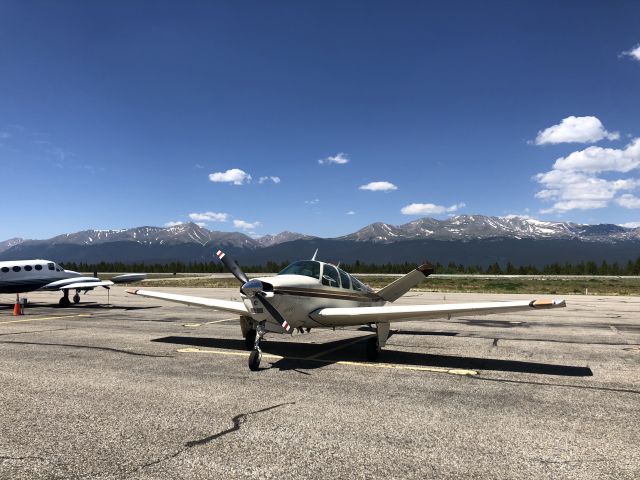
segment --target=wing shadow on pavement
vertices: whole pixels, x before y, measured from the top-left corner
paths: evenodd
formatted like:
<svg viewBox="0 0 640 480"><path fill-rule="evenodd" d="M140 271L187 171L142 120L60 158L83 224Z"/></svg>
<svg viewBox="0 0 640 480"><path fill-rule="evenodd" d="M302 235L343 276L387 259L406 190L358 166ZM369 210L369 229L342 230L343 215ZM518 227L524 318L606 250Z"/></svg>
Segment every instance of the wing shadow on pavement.
<svg viewBox="0 0 640 480"><path fill-rule="evenodd" d="M593 376L591 369L587 367L572 366L544 363L471 357L453 356L391 350L385 348L381 353L379 361L385 363L409 366L438 367L442 368L509 372L548 375L579 377ZM315 369L342 361L365 362L365 341L370 335L359 337L355 337L319 344L297 342L265 341L260 345L264 354L270 354L285 357L275 361L271 366L280 370L307 369ZM247 351L243 339L181 336L170 336L152 340L153 342L168 343L177 345L240 351ZM264 358L263 363L269 362L269 358Z"/></svg>

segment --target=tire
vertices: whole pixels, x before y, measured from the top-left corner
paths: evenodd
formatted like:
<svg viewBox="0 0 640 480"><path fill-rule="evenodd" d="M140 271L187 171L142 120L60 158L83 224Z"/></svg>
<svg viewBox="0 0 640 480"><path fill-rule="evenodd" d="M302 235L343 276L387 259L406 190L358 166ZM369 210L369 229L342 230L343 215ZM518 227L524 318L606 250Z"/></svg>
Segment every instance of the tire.
<svg viewBox="0 0 640 480"><path fill-rule="evenodd" d="M70 302L68 298L69 297L62 297L59 301L59 306L64 308L70 306Z"/></svg>
<svg viewBox="0 0 640 480"><path fill-rule="evenodd" d="M244 340L245 342L245 348L250 351L254 349L255 346L256 330L252 329L248 331Z"/></svg>
<svg viewBox="0 0 640 480"><path fill-rule="evenodd" d="M73 297L73 303L75 303L76 304L80 302L80 296L79 294L75 294Z"/></svg>
<svg viewBox="0 0 640 480"><path fill-rule="evenodd" d="M367 361L371 361L372 362L377 360L379 355L379 350L378 346L377 337L372 337L367 340L365 348L366 357Z"/></svg>
<svg viewBox="0 0 640 480"><path fill-rule="evenodd" d="M258 349L253 349L251 353L248 360L248 364L249 368L251 371L255 371L259 370L260 363L261 359L261 353Z"/></svg>

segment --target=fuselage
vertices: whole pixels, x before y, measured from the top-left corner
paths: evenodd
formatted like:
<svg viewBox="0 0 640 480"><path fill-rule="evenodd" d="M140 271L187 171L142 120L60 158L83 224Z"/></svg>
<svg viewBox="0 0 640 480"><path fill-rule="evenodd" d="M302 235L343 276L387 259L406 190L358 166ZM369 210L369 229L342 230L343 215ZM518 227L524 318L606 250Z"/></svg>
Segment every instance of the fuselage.
<svg viewBox="0 0 640 480"><path fill-rule="evenodd" d="M315 328L322 327L330 327L310 318L309 314L316 310L327 307L359 307L382 306L386 302L375 294L372 290L344 271L330 264L316 261L303 261L293 263L277 275L272 277L263 277L254 279L273 286L273 296L268 297L270 302L288 322L293 327ZM256 299L243 294L242 299L254 319L260 320L265 319L270 331L283 331L282 327L263 309L261 303Z"/></svg>
<svg viewBox="0 0 640 480"><path fill-rule="evenodd" d="M37 290L53 282L71 278L81 277L80 273L64 269L54 262L42 259L25 260L7 261L0 262L0 293L23 293Z"/></svg>

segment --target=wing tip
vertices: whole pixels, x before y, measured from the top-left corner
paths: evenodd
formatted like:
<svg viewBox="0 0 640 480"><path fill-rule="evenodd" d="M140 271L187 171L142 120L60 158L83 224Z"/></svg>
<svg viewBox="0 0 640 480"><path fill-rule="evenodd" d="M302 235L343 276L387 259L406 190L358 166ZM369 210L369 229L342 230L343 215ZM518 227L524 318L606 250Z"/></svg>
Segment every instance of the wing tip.
<svg viewBox="0 0 640 480"><path fill-rule="evenodd" d="M127 289L126 292L127 293L129 294L136 295L139 289Z"/></svg>
<svg viewBox="0 0 640 480"><path fill-rule="evenodd" d="M542 299L537 299L530 302L530 306L533 308L561 308L566 307L566 300Z"/></svg>

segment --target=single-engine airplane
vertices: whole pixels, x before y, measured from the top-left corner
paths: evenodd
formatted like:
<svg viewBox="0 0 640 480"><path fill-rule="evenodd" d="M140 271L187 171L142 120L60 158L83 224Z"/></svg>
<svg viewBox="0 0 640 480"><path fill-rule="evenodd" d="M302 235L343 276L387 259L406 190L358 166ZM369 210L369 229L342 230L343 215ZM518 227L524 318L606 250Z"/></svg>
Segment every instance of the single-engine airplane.
<svg viewBox="0 0 640 480"><path fill-rule="evenodd" d="M58 302L61 307L70 307L69 290L76 290L72 301L77 304L80 300L80 292L86 293L90 290L101 286L108 289L114 284L135 282L145 278L145 274L125 274L116 276L109 280L102 280L96 277L87 277L77 272L70 270L66 270L56 263L48 260L38 259L30 260L4 261L0 262L0 293L15 293L19 303L19 294L37 290L62 291L63 295Z"/></svg>
<svg viewBox="0 0 640 480"><path fill-rule="evenodd" d="M387 341L391 322L445 318L467 314L485 314L565 307L565 300L546 300L420 305L384 306L388 302L394 302L422 280L433 272L433 267L427 264L422 265L376 292L343 270L331 264L316 260L317 251L311 260L293 262L274 277L249 279L236 262L223 252L218 250L217 256L241 284L240 291L242 302L213 299L138 289L127 290L126 293L229 312L240 316L240 326L247 348L252 351L248 359L249 368L254 371L259 369L261 358L260 342L266 332L293 333L294 329L329 328L376 324L376 336L369 339L366 346L367 360L374 361Z"/></svg>

